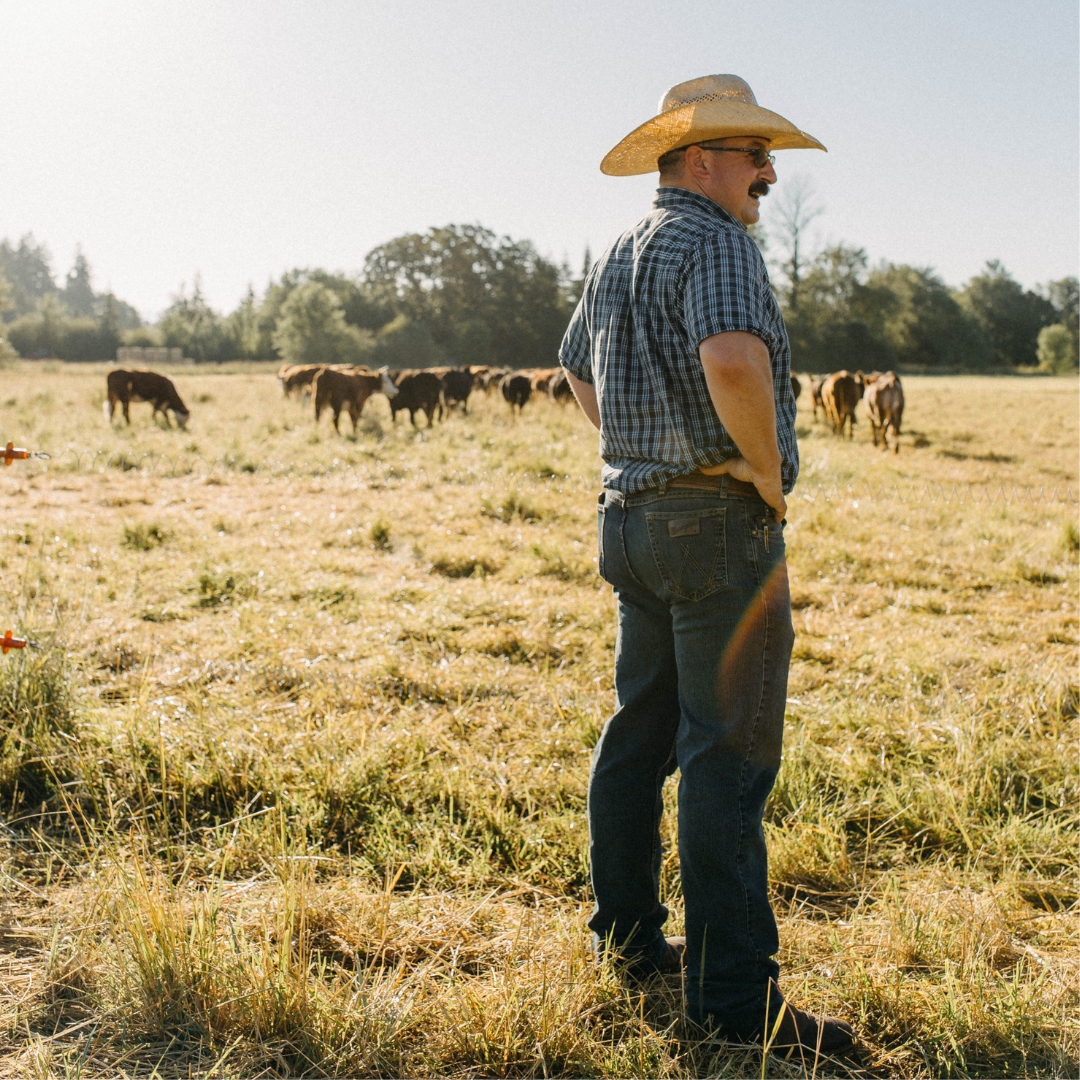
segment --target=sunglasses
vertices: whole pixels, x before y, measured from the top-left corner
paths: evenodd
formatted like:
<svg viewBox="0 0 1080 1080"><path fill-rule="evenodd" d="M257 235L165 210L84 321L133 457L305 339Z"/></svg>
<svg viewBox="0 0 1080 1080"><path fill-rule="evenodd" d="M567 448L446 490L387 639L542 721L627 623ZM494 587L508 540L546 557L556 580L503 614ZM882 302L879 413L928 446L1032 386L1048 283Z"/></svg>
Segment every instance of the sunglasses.
<svg viewBox="0 0 1080 1080"><path fill-rule="evenodd" d="M708 151L719 152L738 152L752 155L753 165L760 170L775 162L775 155L764 148L736 148L707 146L700 143L691 144Z"/></svg>

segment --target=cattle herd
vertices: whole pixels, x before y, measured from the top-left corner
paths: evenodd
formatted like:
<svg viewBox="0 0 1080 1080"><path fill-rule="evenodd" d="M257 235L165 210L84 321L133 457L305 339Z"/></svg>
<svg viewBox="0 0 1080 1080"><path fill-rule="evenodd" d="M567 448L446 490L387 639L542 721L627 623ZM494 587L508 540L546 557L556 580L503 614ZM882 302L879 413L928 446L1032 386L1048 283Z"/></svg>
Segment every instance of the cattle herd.
<svg viewBox="0 0 1080 1080"><path fill-rule="evenodd" d="M396 370L380 369L376 371L343 365L285 365L279 370L278 377L286 396L314 397L316 421L327 407L333 410L335 431L341 410L348 408L354 429L366 399L374 393L382 393L387 397L393 419L401 411L408 411L411 423L417 427L417 413L426 415L428 427L456 406L467 413L469 397L474 390L488 393L499 391L516 415L535 396L544 396L556 401L569 401L573 396L564 372L559 368L522 371L475 366Z"/></svg>
<svg viewBox="0 0 1080 1080"><path fill-rule="evenodd" d="M904 403L904 395L899 377L893 372L852 373L843 370L826 376L811 377L810 388L815 421L820 407L835 434L842 436L846 426L849 439L853 436L858 401L863 398L875 448L878 444L879 433L882 449L888 451L891 437L893 453L898 453L900 432ZM801 388L796 378L792 375L792 387L797 399Z"/></svg>
<svg viewBox="0 0 1080 1080"><path fill-rule="evenodd" d="M375 393L386 395L394 421L399 411L408 411L412 426L417 427L417 413L425 414L429 427L455 406L467 414L469 397L474 390L489 393L499 391L516 417L529 401L542 397L558 402L571 401L574 395L562 368L517 371L476 366L374 371L361 366L308 364L283 366L277 374L286 397L313 398L316 423L326 409L332 412L335 431L342 411L348 411L354 433L365 402ZM863 399L875 448L880 434L882 449L898 452L904 397L900 380L894 372L852 373L845 370L809 379L815 421L820 408L835 433L852 438L858 401ZM182 429L191 415L169 378L149 371L115 370L107 375L108 398L104 408L111 422L118 404L128 424L130 402L149 402L168 425L171 411ZM792 390L797 400L802 388L798 377L791 375Z"/></svg>

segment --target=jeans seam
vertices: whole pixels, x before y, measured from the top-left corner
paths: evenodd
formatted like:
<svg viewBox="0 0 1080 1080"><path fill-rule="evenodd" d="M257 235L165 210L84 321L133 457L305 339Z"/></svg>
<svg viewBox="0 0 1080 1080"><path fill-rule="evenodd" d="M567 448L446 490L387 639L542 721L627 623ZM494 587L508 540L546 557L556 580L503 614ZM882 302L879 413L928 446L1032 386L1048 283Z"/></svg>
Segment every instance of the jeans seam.
<svg viewBox="0 0 1080 1080"><path fill-rule="evenodd" d="M658 851L658 847L662 849L662 841L660 837L660 824L663 815L662 792L666 776L664 772L678 737L678 724L676 724L671 742L666 756L656 775L655 788L656 795L653 806L652 849L650 855L650 867L654 864ZM658 880L656 900L657 904L661 904Z"/></svg>
<svg viewBox="0 0 1080 1080"><path fill-rule="evenodd" d="M625 529L628 518L628 515L624 506L619 528L620 540L624 564L628 573L631 578L639 587L647 592L653 592L638 578L633 569L626 546Z"/></svg>
<svg viewBox="0 0 1080 1080"><path fill-rule="evenodd" d="M746 836L745 782L747 765L752 756L765 696L765 688L770 650L771 626L768 607L762 595L762 605L765 630L761 659L762 663L758 706L755 711L746 753L740 770L739 791L739 838L735 861L743 894L746 937L752 951L760 963L763 959L750 926L749 918L750 906L748 890L744 879L742 858ZM751 539L749 543L752 556L756 585L755 598L762 593L763 585L756 546ZM750 524L744 520L748 534Z"/></svg>

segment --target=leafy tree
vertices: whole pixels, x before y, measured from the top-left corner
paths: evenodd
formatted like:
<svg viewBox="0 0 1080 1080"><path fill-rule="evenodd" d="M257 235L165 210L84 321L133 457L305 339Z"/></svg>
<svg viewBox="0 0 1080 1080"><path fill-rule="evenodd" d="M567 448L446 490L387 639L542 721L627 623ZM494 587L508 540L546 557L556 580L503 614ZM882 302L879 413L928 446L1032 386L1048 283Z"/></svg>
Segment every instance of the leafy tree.
<svg viewBox="0 0 1080 1080"><path fill-rule="evenodd" d="M362 281L317 269L295 269L284 274L279 283L271 283L258 313L259 343L255 355L262 356L278 355L272 339L284 304L294 290L310 282L321 284L330 290L338 300L346 323L364 330L375 331L395 318L395 309L373 299L368 288Z"/></svg>
<svg viewBox="0 0 1080 1080"><path fill-rule="evenodd" d="M1037 340L1041 329L1056 321L1057 314L1051 301L1031 291L1026 291L996 259L987 263L983 274L973 277L961 294L961 301L985 329L992 343L995 362L1000 365L1015 366L1033 366L1037 361Z"/></svg>
<svg viewBox="0 0 1080 1080"><path fill-rule="evenodd" d="M376 344L372 362L376 366L387 366L393 369L433 367L443 364L446 358L444 354L436 344L425 324L411 321L403 313L376 332Z"/></svg>
<svg viewBox="0 0 1080 1080"><path fill-rule="evenodd" d="M884 331L884 323L899 303L891 290L868 282L867 258L864 250L841 244L822 251L810 263L803 263L798 276L799 306L797 312L787 308L785 317L791 342L793 362L796 367L821 372L844 368L866 370L889 367L895 363L894 349Z"/></svg>
<svg viewBox="0 0 1080 1080"><path fill-rule="evenodd" d="M233 344L224 322L220 315L211 308L202 294L200 281L197 276L190 298L183 287L159 321L158 328L166 346L183 348L184 355L200 363L219 362L232 359Z"/></svg>
<svg viewBox="0 0 1080 1080"><path fill-rule="evenodd" d="M917 268L905 265L884 264L869 275L868 286L891 292L896 297L881 325L881 331L892 347L898 364L934 368L983 368L990 364L994 356L992 341L978 320L963 309L944 282L928 268Z"/></svg>
<svg viewBox="0 0 1080 1080"><path fill-rule="evenodd" d="M291 292L282 306L272 340L275 349L286 363L364 363L375 347L372 332L347 324L340 300L330 288L317 281L309 281Z"/></svg>
<svg viewBox="0 0 1080 1080"><path fill-rule="evenodd" d="M1080 284L1074 275L1060 280L1051 282L1045 288L1046 297L1055 310L1056 322L1040 330L1036 346L1040 369L1062 373L1077 370L1080 354Z"/></svg>
<svg viewBox="0 0 1080 1080"><path fill-rule="evenodd" d="M130 346L151 347L158 347L163 344L162 337L157 328L152 326L143 326L135 328L122 330L122 344Z"/></svg>
<svg viewBox="0 0 1080 1080"><path fill-rule="evenodd" d="M1068 326L1062 323L1056 323L1042 328L1039 334L1037 345L1037 354L1041 370L1062 374L1076 371L1080 363L1076 339Z"/></svg>
<svg viewBox="0 0 1080 1080"><path fill-rule="evenodd" d="M98 318L72 317L57 295L48 295L39 301L37 309L33 314L22 316L11 324L8 331L11 343L22 356L29 358L53 357L70 361L115 360L117 346L121 343L119 306L112 294L106 294L101 303L102 315Z"/></svg>
<svg viewBox="0 0 1080 1080"><path fill-rule="evenodd" d="M455 363L491 364L518 367L553 364L572 308L557 267L539 256L530 244L501 237L477 225L451 226L400 237L370 252L365 262L365 278L372 299L427 327L434 342Z"/></svg>
<svg viewBox="0 0 1080 1080"><path fill-rule="evenodd" d="M8 326L8 339L21 356L36 358L59 358L63 349L68 320L67 312L57 295L53 293L40 297L33 313L20 316Z"/></svg>
<svg viewBox="0 0 1080 1080"><path fill-rule="evenodd" d="M1058 316L1058 320L1068 326L1074 334L1078 332L1080 325L1080 283L1075 275L1060 280L1051 282L1046 287L1047 298L1053 306Z"/></svg>

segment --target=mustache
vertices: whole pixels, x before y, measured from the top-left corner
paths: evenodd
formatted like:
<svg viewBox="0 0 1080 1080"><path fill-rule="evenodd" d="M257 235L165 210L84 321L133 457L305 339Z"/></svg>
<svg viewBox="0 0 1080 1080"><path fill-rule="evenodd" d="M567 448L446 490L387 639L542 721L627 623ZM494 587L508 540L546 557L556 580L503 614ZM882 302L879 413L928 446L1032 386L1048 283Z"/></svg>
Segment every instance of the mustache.
<svg viewBox="0 0 1080 1080"><path fill-rule="evenodd" d="M750 186L748 191L751 196L767 196L769 193L769 186L764 180L755 180Z"/></svg>

